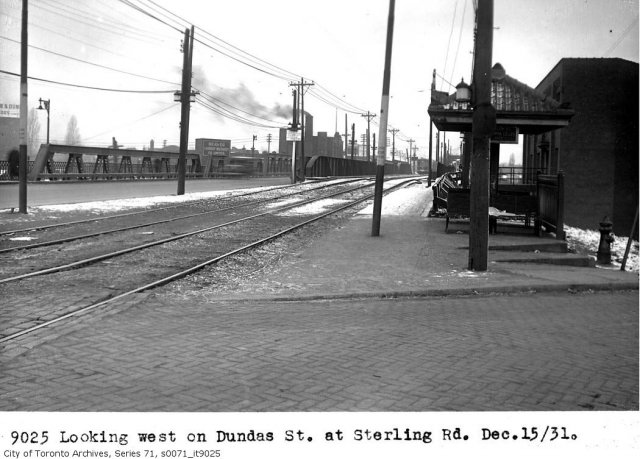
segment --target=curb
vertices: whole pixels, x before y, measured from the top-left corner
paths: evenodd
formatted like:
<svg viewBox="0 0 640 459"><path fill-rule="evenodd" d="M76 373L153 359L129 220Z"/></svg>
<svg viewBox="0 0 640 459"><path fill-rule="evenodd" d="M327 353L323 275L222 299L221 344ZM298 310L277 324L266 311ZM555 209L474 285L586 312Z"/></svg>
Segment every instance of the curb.
<svg viewBox="0 0 640 459"><path fill-rule="evenodd" d="M253 298L249 297L241 298L222 298L218 301L228 301L251 302L259 301L268 302L290 302L377 299L416 298L459 296L477 296L482 295L487 296L495 294L541 293L566 292L571 293L591 291L628 291L639 290L639 283L622 282L618 283L607 283L591 284L583 283L561 284L538 284L497 287L495 286L463 288L438 288L421 290L365 292L358 292L339 294L316 294L281 297Z"/></svg>

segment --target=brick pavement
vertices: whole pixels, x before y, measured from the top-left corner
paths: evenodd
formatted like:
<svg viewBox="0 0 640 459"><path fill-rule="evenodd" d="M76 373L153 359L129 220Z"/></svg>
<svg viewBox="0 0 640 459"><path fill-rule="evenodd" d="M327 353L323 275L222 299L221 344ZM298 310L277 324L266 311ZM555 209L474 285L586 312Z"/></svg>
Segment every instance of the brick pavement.
<svg viewBox="0 0 640 459"><path fill-rule="evenodd" d="M137 411L301 411L562 410L638 410L638 325L637 292L534 294L383 300L264 302L193 301L174 295L143 294L117 309L84 317L64 326L64 332L19 353L0 356L0 410ZM31 341L52 332L42 331L27 339Z"/></svg>
<svg viewBox="0 0 640 459"><path fill-rule="evenodd" d="M638 275L598 269L528 263L500 263L503 252L490 252L490 268L485 274L466 271L466 234L443 235L444 221L423 218L423 208L405 209L403 216L384 216L380 238L369 237L369 218L346 219L337 229L313 238L302 237L285 247L271 246L241 261L252 268L238 270L243 277L230 282L227 263L162 289L132 297L101 310L22 338L2 348L0 356L0 410L193 411L364 411L501 410L638 410ZM493 235L490 242L508 244L518 239ZM31 310L39 306L32 302L27 297L25 307ZM541 256L521 253L523 260ZM47 291L38 300L55 294Z"/></svg>

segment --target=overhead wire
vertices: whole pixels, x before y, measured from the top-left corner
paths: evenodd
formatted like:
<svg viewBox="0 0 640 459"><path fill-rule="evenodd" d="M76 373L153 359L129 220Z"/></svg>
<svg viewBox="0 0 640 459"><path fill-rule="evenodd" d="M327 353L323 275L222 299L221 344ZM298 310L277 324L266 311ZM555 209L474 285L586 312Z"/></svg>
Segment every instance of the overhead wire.
<svg viewBox="0 0 640 459"><path fill-rule="evenodd" d="M51 14L78 22L94 29L99 29L105 32L122 36L151 43L158 41L144 36L143 34L138 33L135 29L118 27L114 23L109 26L104 26L94 19L81 14L71 12L62 5L56 5L56 7L50 7L50 5L34 2L34 7ZM133 37L130 35L137 35L137 37Z"/></svg>
<svg viewBox="0 0 640 459"><path fill-rule="evenodd" d="M620 36L607 50L603 55L603 57L608 57L622 42L626 37L632 30L634 26L638 23L639 18L636 16L627 27Z"/></svg>
<svg viewBox="0 0 640 459"><path fill-rule="evenodd" d="M222 108L218 106L211 105L211 103L206 102L201 99L196 99L196 103L204 107L213 112L225 117L244 124L260 127L269 128L276 128L283 127L283 125L269 125L262 123L257 122L233 113L226 109Z"/></svg>
<svg viewBox="0 0 640 459"><path fill-rule="evenodd" d="M467 1L463 0L463 9L460 22L459 33L458 38L458 42L451 71L449 80L453 80L460 48L461 43L466 11Z"/></svg>
<svg viewBox="0 0 640 459"><path fill-rule="evenodd" d="M274 121L252 113L242 109L211 95L206 92L194 87L194 88L211 103L215 105L222 104L233 109L241 112L247 115L266 121L273 123Z"/></svg>
<svg viewBox="0 0 640 459"><path fill-rule="evenodd" d="M243 50L215 35L203 28L199 28L200 31L211 38L223 44L226 48L249 58L255 63L261 63L271 69L270 72L275 73L279 73L282 77L291 78L299 78L299 75L258 57L253 54ZM151 4L177 18L185 24L190 25L189 21L165 8L158 4L152 0L144 0L147 4Z"/></svg>
<svg viewBox="0 0 640 459"><path fill-rule="evenodd" d="M130 126L134 124L157 115L166 111L170 109L179 107L178 104L173 103L155 112L145 116L132 121L127 122L118 126L110 128L110 129L88 137L83 137L83 141L85 141L105 134L119 128L123 126Z"/></svg>
<svg viewBox="0 0 640 459"><path fill-rule="evenodd" d="M37 50L61 57L78 62L93 66L128 75L146 79L159 82L180 86L180 83L172 82L147 76L134 73L104 65L77 58L43 48L32 45L28 45L28 47ZM4 36L0 36L0 38L9 41L20 44L20 41L9 38Z"/></svg>
<svg viewBox="0 0 640 459"><path fill-rule="evenodd" d="M200 28L195 40L204 46L252 68L280 79L287 79L298 78L298 75L249 53ZM170 28L175 31L183 33L175 24L181 22L188 24L186 20L175 14L151 0L143 3L139 0L137 4L130 0L118 0L123 4ZM115 25L110 21L111 29L97 25L93 17L78 9L70 6L66 8L62 7L57 11L51 9L51 4L46 1L38 6L42 11L50 13L107 31L120 34L134 30ZM222 104L255 118L272 123L274 122L248 112L207 94L203 92L204 97L209 97L208 103L201 104L206 108L236 121L263 127L280 127L253 121L218 104ZM311 95L321 101L336 108L353 113L364 113L365 111L337 96L318 84L316 89L309 91ZM31 48L63 58L132 76L138 77L179 86L180 84L119 69L77 58L40 47L29 45ZM166 90L141 90L121 89L77 84L35 77L28 77L32 80L72 87L86 89L127 93L168 93L174 91ZM137 40L146 40L149 36L145 37L143 33L135 32L138 36ZM1 72L13 76L20 75L7 71ZM150 8L150 4L156 7L150 11L143 6ZM0 37L18 43L18 41L5 37ZM50 29L42 28L50 32L57 33ZM165 11L170 14L166 14L158 9ZM179 20L172 20L173 16Z"/></svg>
<svg viewBox="0 0 640 459"><path fill-rule="evenodd" d="M456 0L454 7L454 10L449 38L447 46L445 61L443 69L443 73L446 73L447 67L448 59L453 31L455 26L455 22L457 10L458 0ZM440 90L442 90L442 81L441 83Z"/></svg>
<svg viewBox="0 0 640 459"><path fill-rule="evenodd" d="M39 81L59 85L72 87L84 89L97 90L111 92L131 93L146 94L174 93L174 90L146 90L128 89L110 88L82 85L35 77L33 76L28 76L29 80ZM0 73L17 77L21 77L19 73L12 72L0 69Z"/></svg>
<svg viewBox="0 0 640 459"><path fill-rule="evenodd" d="M198 33L195 34L194 41L208 48L242 64L268 75L285 80L290 79L301 79L299 75L258 57L233 45L202 28L198 28ZM367 110L363 110L339 98L316 82L316 86L329 95L319 96L313 87L309 93L315 93L314 96L326 103L335 107L354 113L363 113ZM136 0L141 4L145 4L149 7L153 6L154 14L161 15L166 18L173 17L177 18L177 22L184 26L188 26L190 23L182 17L159 5L154 0ZM134 5L130 0L119 0L127 4ZM329 99L330 97L336 100L332 103ZM140 6L136 5L136 9L140 9ZM151 16L159 20L156 15ZM160 20L164 23L167 21Z"/></svg>
<svg viewBox="0 0 640 459"><path fill-rule="evenodd" d="M69 35L70 31L62 32L46 27L41 24L35 22L29 24L29 27L33 27L44 30L48 32L61 37L81 44L87 46L106 52L110 53L116 56L127 58L132 58L125 55L106 48L101 47L83 40L79 39L76 37L71 38ZM5 13L6 16L19 21L20 19L19 17L9 14Z"/></svg>

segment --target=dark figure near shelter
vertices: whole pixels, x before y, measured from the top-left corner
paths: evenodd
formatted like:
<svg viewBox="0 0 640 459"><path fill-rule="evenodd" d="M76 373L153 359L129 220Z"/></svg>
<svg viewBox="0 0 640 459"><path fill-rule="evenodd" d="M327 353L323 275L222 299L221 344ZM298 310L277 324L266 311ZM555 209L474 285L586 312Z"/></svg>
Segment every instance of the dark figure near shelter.
<svg viewBox="0 0 640 459"><path fill-rule="evenodd" d="M19 175L19 151L15 149L10 151L8 158L8 171L10 179L17 179Z"/></svg>

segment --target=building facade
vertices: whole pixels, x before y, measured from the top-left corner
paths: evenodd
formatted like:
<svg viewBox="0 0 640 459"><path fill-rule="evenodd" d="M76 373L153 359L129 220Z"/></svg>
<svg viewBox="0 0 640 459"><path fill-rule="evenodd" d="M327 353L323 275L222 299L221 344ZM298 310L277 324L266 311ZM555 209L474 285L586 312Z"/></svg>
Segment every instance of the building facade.
<svg viewBox="0 0 640 459"><path fill-rule="evenodd" d="M313 134L313 116L305 111L305 126L304 151L305 157L319 156L344 157L344 151L342 138L339 133L335 133L333 137L329 137L326 132L320 132L316 135ZM287 140L287 128L280 128L279 133L279 153L284 154L291 155L292 152L293 142ZM300 143L298 143L296 148L300 148Z"/></svg>
<svg viewBox="0 0 640 459"><path fill-rule="evenodd" d="M600 221L606 216L613 222L615 233L629 236L638 203L638 112L639 108L638 73L638 64L618 58L563 58L535 88L540 92L573 109L575 114L569 126L539 135L525 136L523 155L524 167L552 174L563 171L565 178L565 224L585 229L598 229Z"/></svg>

